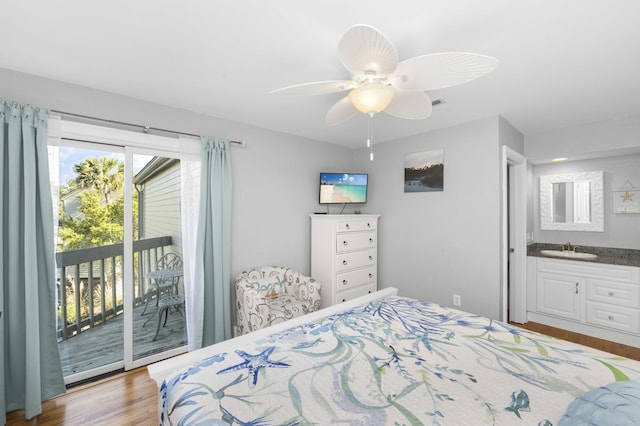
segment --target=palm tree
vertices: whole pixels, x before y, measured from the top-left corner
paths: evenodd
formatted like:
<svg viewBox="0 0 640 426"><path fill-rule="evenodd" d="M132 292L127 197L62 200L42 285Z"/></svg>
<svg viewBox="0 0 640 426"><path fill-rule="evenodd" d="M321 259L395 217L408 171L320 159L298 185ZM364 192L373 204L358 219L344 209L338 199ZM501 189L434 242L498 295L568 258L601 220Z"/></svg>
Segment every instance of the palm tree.
<svg viewBox="0 0 640 426"><path fill-rule="evenodd" d="M103 194L105 203L109 204L111 193L122 189L124 182L124 164L115 158L103 157L90 157L74 165L74 170L77 176L76 181L79 187L90 188L94 188Z"/></svg>

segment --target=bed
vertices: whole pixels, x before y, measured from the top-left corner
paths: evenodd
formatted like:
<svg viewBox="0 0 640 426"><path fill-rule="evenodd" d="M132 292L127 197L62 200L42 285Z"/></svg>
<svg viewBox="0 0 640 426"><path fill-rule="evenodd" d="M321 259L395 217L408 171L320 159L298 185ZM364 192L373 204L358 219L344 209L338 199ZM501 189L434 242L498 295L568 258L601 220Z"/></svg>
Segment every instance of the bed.
<svg viewBox="0 0 640 426"><path fill-rule="evenodd" d="M397 296L395 289L386 289L371 296L334 306L316 313L149 366L150 375L159 385L159 424L283 425L326 424L373 425L399 424L470 425L482 424L556 425L570 421L566 414L568 406L586 392L617 382L631 382L640 379L640 362L624 358L525 330L497 321L423 301Z"/></svg>

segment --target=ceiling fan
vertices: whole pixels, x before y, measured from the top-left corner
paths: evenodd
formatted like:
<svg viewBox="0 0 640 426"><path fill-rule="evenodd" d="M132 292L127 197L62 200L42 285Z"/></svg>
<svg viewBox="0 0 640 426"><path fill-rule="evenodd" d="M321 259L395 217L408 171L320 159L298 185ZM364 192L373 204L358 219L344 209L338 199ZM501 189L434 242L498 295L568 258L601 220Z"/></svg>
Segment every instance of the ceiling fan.
<svg viewBox="0 0 640 426"><path fill-rule="evenodd" d="M446 52L422 55L399 62L397 52L392 42L371 25L355 25L344 34L339 43L338 51L341 62L352 75L352 80L334 80L314 82L290 86L272 91L271 94L295 95L314 95L335 93L349 91L349 93L330 108L325 117L326 123L330 126L338 125L360 112L371 116L382 111L395 117L407 119L424 119L430 117L432 110L432 101L426 91L440 89L461 84L482 76L492 71L497 67L498 61L493 57L477 54L461 52Z"/></svg>

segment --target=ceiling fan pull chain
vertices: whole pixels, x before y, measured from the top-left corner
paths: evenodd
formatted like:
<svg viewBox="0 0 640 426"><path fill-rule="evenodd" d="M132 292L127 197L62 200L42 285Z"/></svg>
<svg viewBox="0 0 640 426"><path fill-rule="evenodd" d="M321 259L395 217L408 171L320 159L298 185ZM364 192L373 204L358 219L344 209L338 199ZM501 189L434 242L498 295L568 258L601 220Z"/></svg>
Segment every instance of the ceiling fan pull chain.
<svg viewBox="0 0 640 426"><path fill-rule="evenodd" d="M370 161L374 161L373 145L372 136L372 125L373 113L370 113L368 119L368 130L367 145L370 149L370 153L369 157Z"/></svg>

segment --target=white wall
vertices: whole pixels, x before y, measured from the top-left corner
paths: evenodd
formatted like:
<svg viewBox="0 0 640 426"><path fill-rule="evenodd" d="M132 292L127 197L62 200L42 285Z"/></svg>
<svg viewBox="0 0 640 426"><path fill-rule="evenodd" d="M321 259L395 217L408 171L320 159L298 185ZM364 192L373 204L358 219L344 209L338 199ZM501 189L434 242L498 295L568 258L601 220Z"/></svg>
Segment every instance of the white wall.
<svg viewBox="0 0 640 426"><path fill-rule="evenodd" d="M305 139L207 116L137 100L126 97L0 69L0 97L34 106L114 120L185 132L246 141L248 147L242 148L234 145L232 149L233 211L231 268L233 275L250 266L266 264L282 264L308 272L310 268L310 223L309 214L320 209L318 202L319 172L330 170L350 170L353 166L353 150L344 147Z"/></svg>
<svg viewBox="0 0 640 426"><path fill-rule="evenodd" d="M295 267L306 273L310 272L310 213L327 210L319 205L319 175L321 171L347 171L353 169L353 151L349 148L306 140L286 135L267 135L261 129L256 129L245 137L250 146L233 150L233 203L234 215L233 226L232 265L234 272L256 265L286 265Z"/></svg>
<svg viewBox="0 0 640 426"><path fill-rule="evenodd" d="M633 185L640 188L640 154L620 156L540 165L533 166L533 190L535 194L533 198L534 234L534 241L546 243L563 243L567 241L580 245L636 249L640 249L640 214L617 214L613 212L613 191L619 190L628 181ZM545 175L602 170L604 174L604 219L605 227L604 232L548 231L540 229L539 200L539 177Z"/></svg>
<svg viewBox="0 0 640 426"><path fill-rule="evenodd" d="M462 309L493 318L500 317L500 192L499 117L494 117L374 146L375 162L369 162L367 149L359 150L356 155L356 165L370 173L369 198L364 213L381 213L379 232L379 282L381 287L397 286L400 294L451 306L453 293L462 295ZM444 192L404 193L404 154L444 148Z"/></svg>
<svg viewBox="0 0 640 426"><path fill-rule="evenodd" d="M500 145L505 145L517 152L523 155L525 151L524 146L524 135L518 130L510 124L507 120L502 117L499 117L499 135Z"/></svg>
<svg viewBox="0 0 640 426"><path fill-rule="evenodd" d="M582 126L552 130L544 132L527 134L525 138L525 155L530 163L549 163L553 158L564 157L569 157L574 160L590 158L599 158L640 152L640 115L611 121L595 123L589 123Z"/></svg>
<svg viewBox="0 0 640 426"><path fill-rule="evenodd" d="M634 116L598 123L591 123L577 127L553 130L525 136L525 155L529 161L536 164L530 167L528 217L534 219L528 223L528 231L534 233L534 242L559 243L570 241L579 245L640 249L640 214L613 214L612 209L612 191L618 189L628 180L635 186L640 186L640 116ZM539 175L592 170L604 170L605 207L605 233L590 232L544 231L539 230ZM550 164L551 158L569 157L570 162Z"/></svg>

